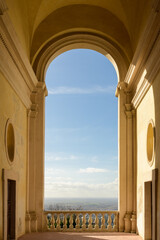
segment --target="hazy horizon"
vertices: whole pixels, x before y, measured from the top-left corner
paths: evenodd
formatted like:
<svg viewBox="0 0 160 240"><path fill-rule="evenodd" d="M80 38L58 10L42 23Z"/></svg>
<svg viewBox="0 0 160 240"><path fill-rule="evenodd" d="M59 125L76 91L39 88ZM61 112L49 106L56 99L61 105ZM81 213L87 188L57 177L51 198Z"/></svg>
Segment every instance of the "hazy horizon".
<svg viewBox="0 0 160 240"><path fill-rule="evenodd" d="M45 198L44 205L44 209L47 210L72 210L79 211L77 210L93 211L113 210L118 210L118 198Z"/></svg>

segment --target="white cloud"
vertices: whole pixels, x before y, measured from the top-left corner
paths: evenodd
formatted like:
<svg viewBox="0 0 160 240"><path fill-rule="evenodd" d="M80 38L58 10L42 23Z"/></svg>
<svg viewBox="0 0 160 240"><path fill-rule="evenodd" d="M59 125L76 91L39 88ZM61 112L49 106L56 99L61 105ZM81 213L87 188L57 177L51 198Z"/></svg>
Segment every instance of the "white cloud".
<svg viewBox="0 0 160 240"><path fill-rule="evenodd" d="M79 172L82 173L101 173L108 172L108 170L107 169L95 168L87 168L85 169L80 169Z"/></svg>
<svg viewBox="0 0 160 240"><path fill-rule="evenodd" d="M46 167L45 172L46 177L44 178L49 177L55 175L60 175L64 174L65 170L64 172L64 169L60 169L54 168L56 169L52 168L47 168Z"/></svg>
<svg viewBox="0 0 160 240"><path fill-rule="evenodd" d="M79 157L74 155L68 155L59 153L59 154L50 153L46 153L45 158L46 161L60 161L71 160L75 160L79 159Z"/></svg>
<svg viewBox="0 0 160 240"><path fill-rule="evenodd" d="M114 92L116 88L115 86L109 86L104 88L104 87L99 86L95 86L91 88L81 88L71 87L62 86L58 87L53 88L55 89L50 89L49 88L48 93L52 95L65 94L87 94L104 93L108 94L110 93L114 93Z"/></svg>
<svg viewBox="0 0 160 240"><path fill-rule="evenodd" d="M117 197L118 189L118 181L117 177L114 181L108 183L90 184L83 182L81 182L67 181L67 178L62 181L57 180L54 178L49 178L51 179L45 178L45 197L71 197Z"/></svg>

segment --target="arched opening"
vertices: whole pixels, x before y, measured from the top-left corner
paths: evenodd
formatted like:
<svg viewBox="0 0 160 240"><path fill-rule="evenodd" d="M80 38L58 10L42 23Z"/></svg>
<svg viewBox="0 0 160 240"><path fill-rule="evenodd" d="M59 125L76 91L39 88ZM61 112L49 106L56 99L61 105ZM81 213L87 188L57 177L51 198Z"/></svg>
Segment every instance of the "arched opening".
<svg viewBox="0 0 160 240"><path fill-rule="evenodd" d="M70 207L76 208L80 207L85 210L94 210L107 209L117 210L118 184L118 142L117 137L118 133L117 126L118 119L117 100L115 97L115 92L118 79L115 69L109 60L104 56L96 51L84 49L76 49L64 53L58 56L50 65L47 71L46 78L46 83L49 95L46 100L46 154L45 197L45 208L48 210L57 210L56 208ZM96 205L93 200L94 208L84 209L83 200L79 201L75 206L72 199L76 197L80 199L95 198L99 199ZM111 201L106 201L106 198L111 198Z"/></svg>
<svg viewBox="0 0 160 240"><path fill-rule="evenodd" d="M45 83L45 77L48 66L55 57L68 50L75 49L91 49L103 54L103 55L108 57L112 62L115 67L117 73L118 79L118 84L116 90L116 96L118 96L118 157L119 164L118 169L118 177L119 181L118 192L118 211L115 211L115 215L116 223L114 228L120 231L124 231L124 216L128 210L130 213L132 210L132 194L128 195L127 189L132 189L132 173L130 167L127 163L127 157L131 158L131 151L127 151L126 148L127 140L131 138L126 134L127 128L131 128L133 126L127 123L129 120L128 115L130 112L130 105L126 103L128 103L127 92L128 94L127 84L124 80L127 70L128 63L127 62L121 51L104 39L100 37L87 33L80 32L79 34L72 34L69 36L62 36L54 41L49 45L38 54L33 64L34 70L39 81L33 98L36 97L36 103L40 106L36 121L36 131L37 139L40 140L38 145L36 145L36 149L32 146L36 154L36 158L38 162L40 171L38 169L36 172L37 176L39 176L37 183L35 185L37 186L36 191L36 201L41 207L37 211L38 215L42 217L44 206L44 177L40 178L44 175L44 131L45 109L44 107L45 97L47 94ZM43 221L38 221L38 229L42 228ZM44 213L46 220L46 210ZM127 221L130 216L127 215ZM37 104L32 107L36 108ZM50 217L47 221L51 221ZM108 217L108 222L111 216ZM39 131L40 128L43 131ZM126 230L130 232L130 229ZM135 221L133 221L134 226ZM128 223L128 228L130 228ZM36 95L38 92L38 96ZM129 177L129 181L127 180Z"/></svg>

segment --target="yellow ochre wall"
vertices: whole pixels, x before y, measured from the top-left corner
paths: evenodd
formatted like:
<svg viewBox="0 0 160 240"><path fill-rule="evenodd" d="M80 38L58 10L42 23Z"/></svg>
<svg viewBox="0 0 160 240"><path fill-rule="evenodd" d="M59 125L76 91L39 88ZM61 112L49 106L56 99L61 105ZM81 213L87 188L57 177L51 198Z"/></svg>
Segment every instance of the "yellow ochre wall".
<svg viewBox="0 0 160 240"><path fill-rule="evenodd" d="M160 96L159 92L160 86L160 71L159 73L154 81L152 85L140 104L137 109L137 228L139 234L143 237L144 237L144 182L151 181L152 179L152 169L157 168L160 170L158 161L160 156L159 150L160 142L160 106ZM150 120L154 120L153 121L155 125L155 154L154 161L152 166L149 165L147 159L147 128ZM159 192L158 195L158 205L159 207L160 196ZM159 215L157 219L159 223Z"/></svg>
<svg viewBox="0 0 160 240"><path fill-rule="evenodd" d="M19 236L25 233L25 223L26 201L26 171L27 149L27 111L26 109L16 94L2 74L0 72L0 93L1 97L0 106L0 179L2 179L2 169L11 169L18 174L18 178L17 189L18 193L16 206L17 208L16 226L17 230L17 235ZM6 153L5 148L5 130L7 119L11 120L14 127L15 139L15 156L14 161L12 165L9 164ZM0 181L0 239L3 239L3 211L2 186L2 181Z"/></svg>

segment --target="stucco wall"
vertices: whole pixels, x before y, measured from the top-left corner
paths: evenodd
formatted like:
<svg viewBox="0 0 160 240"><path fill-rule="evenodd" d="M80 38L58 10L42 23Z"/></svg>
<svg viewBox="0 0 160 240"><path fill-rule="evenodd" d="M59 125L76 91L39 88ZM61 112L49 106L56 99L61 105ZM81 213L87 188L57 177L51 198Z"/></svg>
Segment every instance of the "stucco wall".
<svg viewBox="0 0 160 240"><path fill-rule="evenodd" d="M0 93L1 97L0 106L0 180L0 235L0 239L3 239L2 235L3 229L3 210L4 204L3 206L2 177L2 169L12 169L16 173L18 173L18 177L19 179L17 185L18 196L17 199L17 217L16 221L17 227L17 232L18 236L25 232L25 223L26 201L26 170L27 148L27 111L23 104L0 72ZM12 165L10 165L6 155L5 142L5 130L7 119L11 119L14 127L15 139L15 156L14 161Z"/></svg>
<svg viewBox="0 0 160 240"><path fill-rule="evenodd" d="M158 150L160 142L159 135L160 137L160 126L158 126L159 121L160 109L160 108L157 107L160 106L160 96L159 92L160 86L160 73L159 73L154 81L152 85L140 104L137 109L137 224L138 232L143 238L144 236L144 182L151 181L152 179L152 169L157 168L159 168L158 159L159 159L160 151ZM147 129L149 122L152 119L155 125L156 140L155 157L154 161L152 166L151 167L148 163L147 156Z"/></svg>

